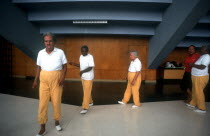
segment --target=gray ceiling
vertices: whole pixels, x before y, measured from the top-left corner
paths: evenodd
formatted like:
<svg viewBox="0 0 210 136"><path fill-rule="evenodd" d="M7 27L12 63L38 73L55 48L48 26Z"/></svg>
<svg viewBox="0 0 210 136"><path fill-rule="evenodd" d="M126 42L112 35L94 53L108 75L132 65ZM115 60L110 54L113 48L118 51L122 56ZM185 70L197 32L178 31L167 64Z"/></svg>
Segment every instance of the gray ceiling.
<svg viewBox="0 0 210 136"><path fill-rule="evenodd" d="M40 33L51 32L58 34L91 34L124 35L146 36L149 37L155 35L155 29L160 22L161 24L163 12L174 2L171 0L13 0L12 2L16 5L22 9L27 12L28 20L29 21L37 25L40 29ZM187 46L190 44L198 44L194 39L194 38L205 43L210 43L209 36L210 38L210 11L208 14L203 16L194 28L187 34L185 39L177 46ZM75 20L104 20L108 21L108 24L80 25L71 23ZM200 41L198 47L201 44Z"/></svg>
<svg viewBox="0 0 210 136"><path fill-rule="evenodd" d="M0 34L8 40L13 42L29 56L30 56L35 60L37 52L43 46L36 46L41 45L40 34L47 32L51 32L57 34L74 35L72 34L87 35L92 35L96 34L103 35L121 35L130 36L147 37L150 39L149 44L149 53L148 58L149 62L148 66L151 68L157 68L163 59L176 47L185 47L191 44L198 46L206 44L210 45L210 4L209 0L10 0L12 1L2 0L0 7L0 17L3 21L0 21ZM104 20L109 22L106 24L73 24L73 21L79 21L82 20ZM34 46L31 47L31 41Z"/></svg>
<svg viewBox="0 0 210 136"><path fill-rule="evenodd" d="M142 2L142 0L128 1L130 0L124 1L115 0L109 1L96 1L98 0L90 1L79 1L81 0L73 1L72 0L66 1L56 1L52 0L40 1L15 0L13 0L13 4L14 3L28 13L28 20L36 24L40 27L40 33L51 32L58 34L111 34L134 35L150 36L154 35L154 30L157 25L162 21L162 14L165 9L171 4L171 0L157 0L155 3L154 1ZM75 20L107 20L109 24L87 25L75 24L71 23Z"/></svg>

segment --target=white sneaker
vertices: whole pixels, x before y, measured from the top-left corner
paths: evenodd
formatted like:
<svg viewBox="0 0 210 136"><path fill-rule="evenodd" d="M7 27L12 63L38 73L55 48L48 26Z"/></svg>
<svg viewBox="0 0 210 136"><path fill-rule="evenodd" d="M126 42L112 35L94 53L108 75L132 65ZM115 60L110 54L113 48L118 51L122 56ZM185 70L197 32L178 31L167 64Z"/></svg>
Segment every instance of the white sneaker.
<svg viewBox="0 0 210 136"><path fill-rule="evenodd" d="M194 112L201 113L206 113L206 111L198 109L197 109L193 111L196 111Z"/></svg>
<svg viewBox="0 0 210 136"><path fill-rule="evenodd" d="M187 106L191 108L195 108L196 107L190 104L186 103L186 107Z"/></svg>
<svg viewBox="0 0 210 136"><path fill-rule="evenodd" d="M119 104L125 105L125 103L121 101L118 101Z"/></svg>
<svg viewBox="0 0 210 136"><path fill-rule="evenodd" d="M138 108L140 106L133 105L132 108Z"/></svg>
<svg viewBox="0 0 210 136"><path fill-rule="evenodd" d="M90 103L89 106L93 106L93 103Z"/></svg>
<svg viewBox="0 0 210 136"><path fill-rule="evenodd" d="M35 135L37 136L43 136L48 132L45 131L44 133L40 135L40 134Z"/></svg>
<svg viewBox="0 0 210 136"><path fill-rule="evenodd" d="M62 129L60 125L57 125L56 128L57 131L61 131Z"/></svg>
<svg viewBox="0 0 210 136"><path fill-rule="evenodd" d="M87 113L87 110L84 109L79 113L83 114Z"/></svg>

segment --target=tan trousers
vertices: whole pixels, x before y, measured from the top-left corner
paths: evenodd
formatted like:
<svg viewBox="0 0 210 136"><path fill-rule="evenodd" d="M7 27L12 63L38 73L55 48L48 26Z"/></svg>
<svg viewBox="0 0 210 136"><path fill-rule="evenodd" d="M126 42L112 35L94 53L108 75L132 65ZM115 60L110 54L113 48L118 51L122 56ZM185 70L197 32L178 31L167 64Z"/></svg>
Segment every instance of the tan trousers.
<svg viewBox="0 0 210 136"><path fill-rule="evenodd" d="M89 109L89 104L92 103L93 103L93 102L91 94L92 88L93 80L83 80L82 78L83 93L83 99L82 108L85 109Z"/></svg>
<svg viewBox="0 0 210 136"><path fill-rule="evenodd" d="M40 100L39 105L38 118L38 122L41 124L46 124L46 123L48 119L47 113L48 107L48 103L50 99L51 99L53 107L54 115L54 120L60 120L61 116L61 104L62 90L62 86L59 86L59 80L61 76L62 71L41 71L40 74L40 81L39 96Z"/></svg>
<svg viewBox="0 0 210 136"><path fill-rule="evenodd" d="M205 87L206 87L207 84L209 79L209 78L208 74L207 76L192 76L192 99L190 103L192 105L197 107L201 110L206 110L205 101L205 99L204 92L203 92Z"/></svg>
<svg viewBox="0 0 210 136"><path fill-rule="evenodd" d="M128 81L126 90L124 94L124 98L123 98L122 102L127 103L130 99L131 95L133 95L134 104L137 106L138 106L142 105L140 103L139 91L141 83L141 72L139 75L137 79L136 80L134 85L131 85L131 83L136 73L134 72L129 72L128 75Z"/></svg>

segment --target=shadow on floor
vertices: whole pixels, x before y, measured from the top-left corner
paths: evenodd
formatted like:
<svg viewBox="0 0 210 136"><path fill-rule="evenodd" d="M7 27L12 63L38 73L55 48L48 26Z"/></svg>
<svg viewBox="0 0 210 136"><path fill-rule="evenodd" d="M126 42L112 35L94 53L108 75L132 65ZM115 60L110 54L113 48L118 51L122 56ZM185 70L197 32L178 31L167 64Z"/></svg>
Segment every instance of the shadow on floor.
<svg viewBox="0 0 210 136"><path fill-rule="evenodd" d="M175 81L170 82L166 82L148 83L142 82L140 90L140 96L141 102L150 102L163 101L180 100L184 100L184 98L181 90L179 87L179 82L177 81ZM93 85L92 95L94 102L95 105L99 105L116 104L118 100L121 100L125 91L127 83L125 82L101 82L95 81ZM12 80L0 90L0 93L2 93L25 97L38 99L39 98L38 87L36 89L32 89L31 86L33 82L33 80L31 79L19 78L15 78ZM62 101L62 103L76 105L81 105L83 95L82 86L80 81L65 81L63 92ZM209 83L207 87L205 90L206 97L206 101L210 102L210 85ZM132 97L130 101L131 102L133 102Z"/></svg>

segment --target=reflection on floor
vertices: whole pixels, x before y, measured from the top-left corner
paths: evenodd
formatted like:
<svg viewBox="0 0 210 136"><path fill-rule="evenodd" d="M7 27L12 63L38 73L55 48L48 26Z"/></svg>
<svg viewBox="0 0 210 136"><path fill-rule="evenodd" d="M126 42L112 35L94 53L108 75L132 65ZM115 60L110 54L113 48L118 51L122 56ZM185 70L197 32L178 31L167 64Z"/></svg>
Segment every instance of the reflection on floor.
<svg viewBox="0 0 210 136"><path fill-rule="evenodd" d="M183 97L182 91L180 90L179 83L176 81L169 82L147 83L142 82L142 84L140 90L140 94L141 102L151 102L164 101L181 100L185 99ZM121 100L123 96L124 92L126 88L126 82L101 82L95 81L93 85L93 89L92 94L94 102L95 105L99 105L116 104L118 100ZM0 93L2 93L25 97L38 99L39 94L38 93L38 86L35 90L31 88L33 81L34 80L30 80L22 78L15 78L10 82L8 86L3 89L0 90ZM65 81L62 99L62 102L66 104L77 105L81 105L83 94L82 88L81 81ZM205 91L206 95L206 101L210 102L210 86L209 84ZM129 102L133 102L132 98Z"/></svg>
<svg viewBox="0 0 210 136"><path fill-rule="evenodd" d="M80 114L81 107L67 104L62 104L62 117L61 124L64 130L60 132L55 131L54 122L52 119L52 109L49 105L48 114L49 119L47 125L47 132L46 136L116 136L188 136L209 136L210 134L209 124L210 116L210 102L206 103L207 107L207 114L202 114L196 113L191 109L186 107L182 101L166 101L164 102L155 102L145 103L139 108L135 109L131 109L132 104L122 105L115 104L111 105L96 105L91 107L87 114L83 115ZM37 118L38 100L29 98L22 97L3 94L0 94L0 106L1 108L0 113L1 117L0 126L0 136L34 136L39 130L39 126L37 122Z"/></svg>

